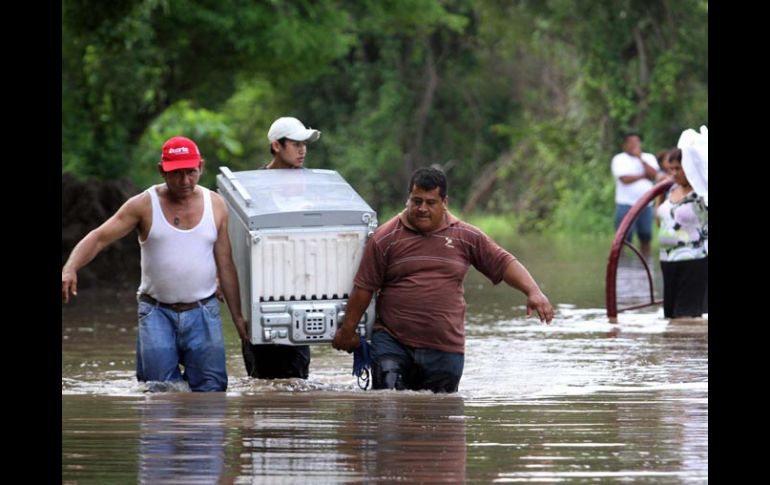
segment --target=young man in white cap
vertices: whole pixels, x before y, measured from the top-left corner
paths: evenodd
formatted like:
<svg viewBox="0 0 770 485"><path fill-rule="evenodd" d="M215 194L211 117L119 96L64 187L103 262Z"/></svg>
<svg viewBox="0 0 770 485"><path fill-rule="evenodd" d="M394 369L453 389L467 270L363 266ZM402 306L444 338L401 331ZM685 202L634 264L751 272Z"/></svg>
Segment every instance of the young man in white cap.
<svg viewBox="0 0 770 485"><path fill-rule="evenodd" d="M281 117L274 121L269 130L267 136L270 143L270 149L273 159L263 168L272 169L279 169L302 168L307 154L307 144L319 139L321 132L311 128L307 128L295 117Z"/></svg>
<svg viewBox="0 0 770 485"><path fill-rule="evenodd" d="M308 345L294 346L277 344L259 345L253 345L247 341L242 341L242 351L247 372L250 377L267 379L296 377L306 379L309 373L310 350ZM270 143L270 149L273 159L262 168L267 169L299 169L303 168L307 150L307 144L316 141L322 135L320 131L310 128L306 128L301 121L293 117L281 117L274 121L269 130L267 136Z"/></svg>
<svg viewBox="0 0 770 485"><path fill-rule="evenodd" d="M225 391L227 387L225 353L219 303L214 294L217 287L217 277L241 340L248 340L247 325L241 313L238 283L227 228L228 214L223 197L198 185L204 162L195 143L187 138L175 135L164 143L158 169L166 183L153 186L128 200L111 218L85 236L74 248L62 270L62 301L67 304L71 295L77 296L77 271L86 265L106 246L134 231L138 234L141 251L141 282L137 293L138 305L138 325L136 373L138 381L154 383L148 389L164 389L157 382L187 381L192 391Z"/></svg>

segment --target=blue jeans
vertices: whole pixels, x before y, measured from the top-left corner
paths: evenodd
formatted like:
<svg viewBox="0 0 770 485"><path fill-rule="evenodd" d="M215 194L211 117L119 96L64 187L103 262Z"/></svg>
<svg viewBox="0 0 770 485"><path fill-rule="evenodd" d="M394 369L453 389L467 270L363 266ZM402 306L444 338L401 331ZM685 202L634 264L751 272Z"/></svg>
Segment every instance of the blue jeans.
<svg viewBox="0 0 770 485"><path fill-rule="evenodd" d="M632 224L625 241L631 242L635 230L639 237L640 242L650 242L652 238L652 224L654 216L654 209L649 205L638 214L636 221ZM632 206L624 204L616 204L615 229L617 229L625 216L630 210Z"/></svg>
<svg viewBox="0 0 770 485"><path fill-rule="evenodd" d="M225 391L227 387L224 342L221 322L219 301L213 297L208 302L188 311L180 312L143 301L138 302L138 329L136 368L138 381L187 381L192 391L200 392L215 391ZM180 371L180 364L184 367L184 372Z"/></svg>
<svg viewBox="0 0 770 485"><path fill-rule="evenodd" d="M438 393L450 393L457 392L464 366L464 354L447 352L428 348L416 348L401 343L384 330L373 331L371 342L373 389L422 390L426 389Z"/></svg>

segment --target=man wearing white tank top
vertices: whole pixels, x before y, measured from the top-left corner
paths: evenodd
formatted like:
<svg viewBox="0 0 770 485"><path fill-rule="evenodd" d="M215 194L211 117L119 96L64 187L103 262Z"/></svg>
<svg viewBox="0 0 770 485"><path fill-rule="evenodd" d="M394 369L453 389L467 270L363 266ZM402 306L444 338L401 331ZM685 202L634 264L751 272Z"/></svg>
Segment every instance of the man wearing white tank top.
<svg viewBox="0 0 770 485"><path fill-rule="evenodd" d="M77 271L86 265L105 247L135 230L138 234L141 251L141 281L138 292L137 380L148 383L186 381L192 391L225 391L227 387L224 344L219 303L216 297L217 277L240 338L248 342L247 324L241 313L238 282L227 231L227 209L221 196L198 185L204 162L195 143L188 138L177 136L165 141L158 169L166 184L155 185L128 200L110 219L84 237L74 248L62 270L62 298L64 303L77 294Z"/></svg>

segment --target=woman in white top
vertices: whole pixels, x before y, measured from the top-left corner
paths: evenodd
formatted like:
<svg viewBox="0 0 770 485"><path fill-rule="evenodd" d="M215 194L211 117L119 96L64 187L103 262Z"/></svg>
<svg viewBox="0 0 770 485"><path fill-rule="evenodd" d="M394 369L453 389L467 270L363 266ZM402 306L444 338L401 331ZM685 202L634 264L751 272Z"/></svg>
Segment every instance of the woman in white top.
<svg viewBox="0 0 770 485"><path fill-rule="evenodd" d="M674 149L669 153L668 160L670 173L675 183L666 195L666 200L657 208L657 214L661 222L659 233L660 258L664 284L664 314L665 318L700 317L708 311L708 208L703 196L694 191L682 167L682 149Z"/></svg>

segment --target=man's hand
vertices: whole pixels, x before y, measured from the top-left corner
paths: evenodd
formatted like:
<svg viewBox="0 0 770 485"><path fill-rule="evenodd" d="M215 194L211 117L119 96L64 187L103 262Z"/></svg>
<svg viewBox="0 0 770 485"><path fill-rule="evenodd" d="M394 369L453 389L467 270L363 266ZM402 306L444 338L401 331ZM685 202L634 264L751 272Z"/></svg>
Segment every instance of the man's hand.
<svg viewBox="0 0 770 485"><path fill-rule="evenodd" d="M554 315L554 311L548 299L540 289L535 281L523 265L514 259L507 267L503 276L504 281L511 286L520 290L527 296L527 317L531 316L533 310L537 311L541 322L550 323Z"/></svg>
<svg viewBox="0 0 770 485"><path fill-rule="evenodd" d="M359 335L356 330L362 316L366 310L373 296L373 292L369 290L365 290L355 285L348 301L346 313L345 317L339 326L332 343L333 348L350 352L359 347L360 343Z"/></svg>
<svg viewBox="0 0 770 485"><path fill-rule="evenodd" d="M247 331L247 322L243 317L232 318L238 333L241 340L248 343L249 339Z"/></svg>
<svg viewBox="0 0 770 485"><path fill-rule="evenodd" d="M349 330L344 325L337 330L332 344L333 348L350 352L356 349L360 344L360 339L355 327Z"/></svg>
<svg viewBox="0 0 770 485"><path fill-rule="evenodd" d="M532 316L532 309L537 312L541 322L544 322L549 325L554 316L554 311L552 306L547 297L538 289L527 296L527 317Z"/></svg>
<svg viewBox="0 0 770 485"><path fill-rule="evenodd" d="M64 304L68 303L69 299L70 291L73 296L77 296L77 275L75 271L69 270L63 270L62 273L62 300Z"/></svg>
<svg viewBox="0 0 770 485"><path fill-rule="evenodd" d="M658 174L658 170L654 167L642 161L643 169L644 167L646 177L651 180L654 181L656 178Z"/></svg>

